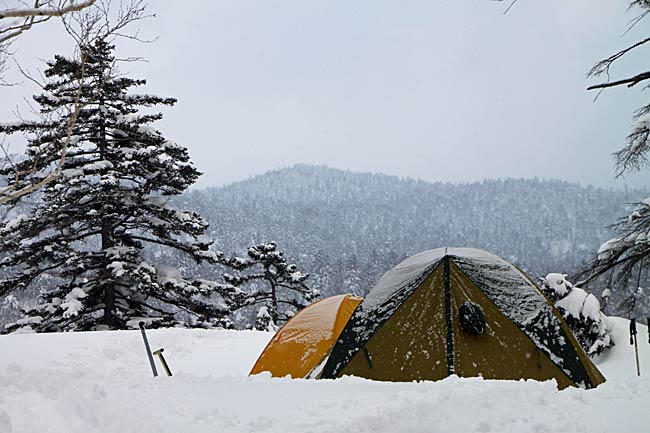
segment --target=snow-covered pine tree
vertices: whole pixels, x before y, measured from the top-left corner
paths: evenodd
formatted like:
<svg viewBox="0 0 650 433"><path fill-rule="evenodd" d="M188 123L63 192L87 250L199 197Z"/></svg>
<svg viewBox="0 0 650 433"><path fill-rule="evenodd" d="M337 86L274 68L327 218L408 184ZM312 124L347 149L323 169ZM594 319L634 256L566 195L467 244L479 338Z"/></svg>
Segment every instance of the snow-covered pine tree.
<svg viewBox="0 0 650 433"><path fill-rule="evenodd" d="M567 280L567 275L556 273L551 273L542 279L542 290L545 294L556 306L579 343L588 355L592 357L600 354L605 350L614 345L611 333L612 329L609 320L601 311L599 302L596 297L577 287Z"/></svg>
<svg viewBox="0 0 650 433"><path fill-rule="evenodd" d="M236 275L228 274L224 275L226 282L235 286L250 285L251 289L247 294L248 300L247 305L261 305L257 313L255 329L268 330L276 328L279 323L288 319L300 309L317 299L320 291L308 287L305 282L310 275L299 271L296 264L291 264L287 262L282 251L278 249L275 242L267 242L250 247L247 252L248 258L235 257L227 262L236 271Z"/></svg>
<svg viewBox="0 0 650 433"><path fill-rule="evenodd" d="M54 276L55 288L43 294L42 303L27 311L28 317L13 324L8 330L28 324L37 331L123 329L145 319L151 326L228 326L230 311L243 300L242 293L233 285L187 279L167 264L153 265L146 262L142 254L149 245L168 247L186 253L199 262L222 263L223 253L209 250L210 243L199 240L208 225L197 213L177 210L168 205L169 199L187 189L201 174L193 167L185 148L167 139L150 125L162 117L161 113L140 113L141 107L172 106L177 100L152 95L128 93L131 88L145 84L145 80L128 78L119 74L111 45L101 38L80 50L82 60L56 56L45 71L46 83L43 94L34 97L44 120L1 125L0 134L22 133L30 136L23 161L0 172L10 183L26 181L15 177L15 173L26 172L32 185L52 172L57 163L62 163L59 178L39 189L39 202L28 211L0 224L0 268L8 269L12 274L0 282L0 295L35 284L44 275ZM77 106L82 106L75 121L73 117Z"/></svg>

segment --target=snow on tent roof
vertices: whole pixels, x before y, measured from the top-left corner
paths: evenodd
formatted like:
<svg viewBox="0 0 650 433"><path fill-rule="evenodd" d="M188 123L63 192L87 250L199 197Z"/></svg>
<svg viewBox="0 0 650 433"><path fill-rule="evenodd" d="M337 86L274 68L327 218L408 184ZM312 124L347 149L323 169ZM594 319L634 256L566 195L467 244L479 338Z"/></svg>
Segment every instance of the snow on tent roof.
<svg viewBox="0 0 650 433"><path fill-rule="evenodd" d="M496 271L495 277L502 279L504 271L511 275L507 279L509 284L516 280L522 286L535 285L527 277L511 264L495 254L483 250L472 248L454 248L449 247L429 250L419 253L408 258L384 274L378 282L365 297L362 306L367 311L378 307L402 291L408 291L409 287L418 285L440 262L446 255L455 259L456 263L470 269L480 269L482 273L491 268ZM499 285L504 286L506 282L502 281Z"/></svg>

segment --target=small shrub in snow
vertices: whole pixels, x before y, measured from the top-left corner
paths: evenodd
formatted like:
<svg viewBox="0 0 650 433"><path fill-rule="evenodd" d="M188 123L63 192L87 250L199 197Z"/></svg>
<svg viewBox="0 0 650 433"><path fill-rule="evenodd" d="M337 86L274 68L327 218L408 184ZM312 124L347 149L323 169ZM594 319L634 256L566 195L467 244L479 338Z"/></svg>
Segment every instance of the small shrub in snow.
<svg viewBox="0 0 650 433"><path fill-rule="evenodd" d="M588 355L592 357L601 353L608 348L614 345L611 333L611 325L608 319L601 311L599 302L597 298L578 287L574 287L572 283L566 279L567 275L556 273L551 273L542 279L542 290L555 305L561 314L579 343Z"/></svg>

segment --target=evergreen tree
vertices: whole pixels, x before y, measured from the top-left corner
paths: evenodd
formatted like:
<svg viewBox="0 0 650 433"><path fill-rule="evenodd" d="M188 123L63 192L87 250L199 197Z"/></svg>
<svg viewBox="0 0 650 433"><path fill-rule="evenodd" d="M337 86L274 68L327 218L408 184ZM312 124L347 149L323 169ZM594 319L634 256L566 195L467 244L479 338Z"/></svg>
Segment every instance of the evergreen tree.
<svg viewBox="0 0 650 433"><path fill-rule="evenodd" d="M81 49L80 60L56 56L44 73L48 81L43 93L33 98L40 106L42 120L1 125L0 134L22 133L30 135L24 159L14 166L0 171L10 184L27 180L34 184L52 172L53 166L62 162L59 178L39 189L40 201L28 211L0 225L0 268L10 269L10 276L0 281L0 295L35 284L45 275L54 276L55 288L43 294L41 303L27 312L29 317L15 323L10 329L28 324L37 331L121 329L145 319L153 326L189 325L200 326L227 326L230 311L242 301L241 292L232 285L186 279L178 270L162 264L156 267L146 262L142 255L146 248L163 246L184 252L197 262L222 263L223 254L209 250L209 243L198 240L208 225L197 213L174 209L167 201L187 189L201 175L191 163L186 149L167 139L150 125L163 117L161 113L140 113L141 107L174 106L175 99L128 92L131 88L144 85L146 80L128 78L119 74L112 46L101 38ZM29 179L15 178L16 173L26 172Z"/></svg>
<svg viewBox="0 0 650 433"><path fill-rule="evenodd" d="M608 319L601 311L599 302L596 297L573 285L564 274L552 273L542 279L542 291L556 306L579 343L588 355L593 357L600 354L608 348L613 346L614 342L611 335L612 328Z"/></svg>
<svg viewBox="0 0 650 433"><path fill-rule="evenodd" d="M267 242L250 247L247 252L248 258L235 257L227 263L237 271L237 275L224 274L226 282L235 286L252 285L252 289L247 295L247 305L260 305L256 318L256 329L265 330L276 328L281 321L285 321L299 310L315 300L319 295L319 291L306 286L305 282L310 275L297 270L297 264L289 264L286 260L282 251L278 250L276 242Z"/></svg>
<svg viewBox="0 0 650 433"><path fill-rule="evenodd" d="M361 296L369 291L369 287L364 287L364 283L359 271L359 262L356 255L352 254L346 261L345 265L341 265L340 269L343 271L341 288L345 293L349 293L354 295Z"/></svg>

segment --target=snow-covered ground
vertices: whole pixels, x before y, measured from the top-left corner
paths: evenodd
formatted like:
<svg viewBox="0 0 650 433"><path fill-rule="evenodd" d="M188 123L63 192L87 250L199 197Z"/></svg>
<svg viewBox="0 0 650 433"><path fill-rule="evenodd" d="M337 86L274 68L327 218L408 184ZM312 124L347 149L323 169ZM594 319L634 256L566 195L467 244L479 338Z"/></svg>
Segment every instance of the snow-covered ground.
<svg viewBox="0 0 650 433"><path fill-rule="evenodd" d="M111 432L217 432L221 433L240 432L410 432L590 432L644 433L650 431L650 352L646 326L638 326L642 377L636 377L633 349L628 342L628 321L614 318L616 345L598 364L608 381L594 390L569 389L557 392L554 382L500 381L452 377L439 382L407 383L374 382L356 378L323 381L276 379L263 375L250 378L246 375L272 334L261 332L169 329L148 331L153 350L163 347L174 377L152 378L139 331L9 335L0 337L0 433Z"/></svg>

